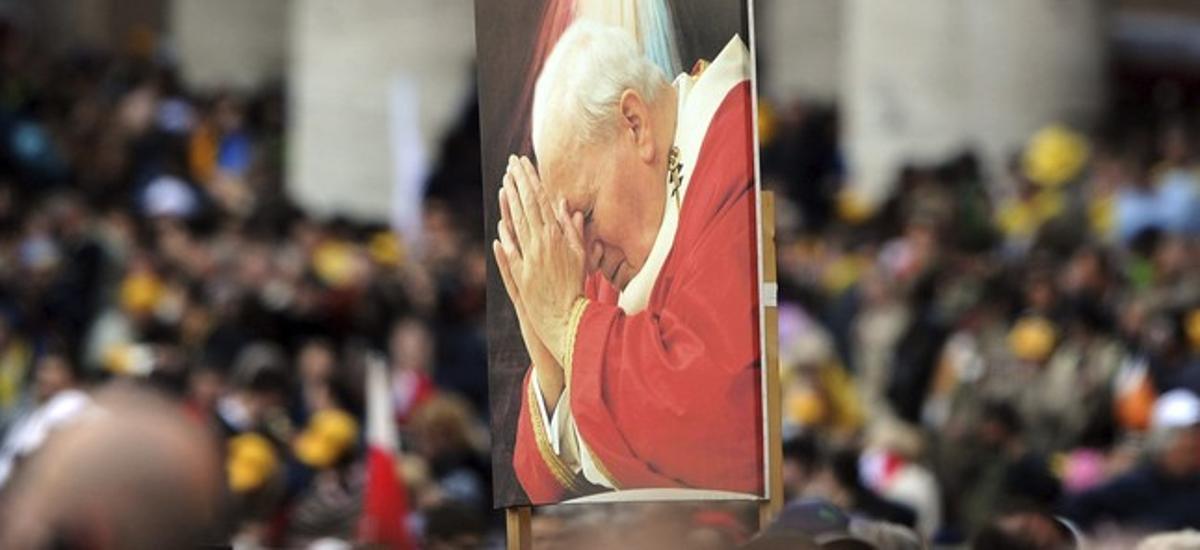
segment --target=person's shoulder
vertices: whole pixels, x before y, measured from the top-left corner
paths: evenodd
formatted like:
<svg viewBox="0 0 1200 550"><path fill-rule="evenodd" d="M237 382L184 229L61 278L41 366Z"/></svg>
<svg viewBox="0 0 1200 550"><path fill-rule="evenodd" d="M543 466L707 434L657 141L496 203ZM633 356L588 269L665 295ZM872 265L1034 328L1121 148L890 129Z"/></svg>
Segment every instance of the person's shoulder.
<svg viewBox="0 0 1200 550"><path fill-rule="evenodd" d="M91 403L91 398L84 391L73 389L68 389L55 394L46 405L45 414L47 419L53 422L65 420L76 415L88 407Z"/></svg>
<svg viewBox="0 0 1200 550"><path fill-rule="evenodd" d="M734 35L715 58L710 61L702 59L697 61L690 74L696 82L694 92L708 88L715 90L727 90L736 84L749 78L750 74L750 58L749 51L739 35Z"/></svg>

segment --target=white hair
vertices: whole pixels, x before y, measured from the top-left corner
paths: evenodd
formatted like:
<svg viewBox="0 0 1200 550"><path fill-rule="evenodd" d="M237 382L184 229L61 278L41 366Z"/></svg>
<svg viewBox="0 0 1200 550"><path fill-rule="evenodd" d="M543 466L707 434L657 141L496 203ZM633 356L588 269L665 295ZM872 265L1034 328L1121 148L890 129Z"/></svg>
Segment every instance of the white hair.
<svg viewBox="0 0 1200 550"><path fill-rule="evenodd" d="M623 28L586 20L579 20L572 24L562 35L547 58L535 85L531 121L532 139L535 152L544 151L547 129L552 126L569 125L563 134L570 142L559 144L569 151L578 146L596 144L615 134L618 103L625 90L634 90L648 102L653 102L661 89L670 83L657 65L640 53L635 37Z"/></svg>

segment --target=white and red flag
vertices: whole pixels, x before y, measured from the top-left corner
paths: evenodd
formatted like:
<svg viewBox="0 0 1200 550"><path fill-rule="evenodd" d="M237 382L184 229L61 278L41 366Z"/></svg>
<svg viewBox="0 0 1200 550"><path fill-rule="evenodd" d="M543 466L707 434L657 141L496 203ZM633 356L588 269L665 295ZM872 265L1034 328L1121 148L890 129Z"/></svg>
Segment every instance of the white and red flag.
<svg viewBox="0 0 1200 550"><path fill-rule="evenodd" d="M398 550L411 550L415 548L407 528L408 505L406 489L402 479L397 473L396 458L398 451L397 431L390 404L388 374L385 363L377 357L369 358L366 366L367 478L362 515L359 525L359 540L365 544L379 545Z"/></svg>

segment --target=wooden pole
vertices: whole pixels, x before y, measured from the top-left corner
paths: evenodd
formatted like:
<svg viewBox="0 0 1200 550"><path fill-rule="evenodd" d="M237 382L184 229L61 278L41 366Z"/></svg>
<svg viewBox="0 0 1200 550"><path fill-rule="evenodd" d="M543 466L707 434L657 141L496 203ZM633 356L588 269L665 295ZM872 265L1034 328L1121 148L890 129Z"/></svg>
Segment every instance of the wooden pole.
<svg viewBox="0 0 1200 550"><path fill-rule="evenodd" d="M519 506L506 509L507 547L508 550L531 550L532 546L531 525L531 507L527 506Z"/></svg>
<svg viewBox="0 0 1200 550"><path fill-rule="evenodd" d="M771 191L763 191L761 195L763 244L762 255L763 289L759 299L764 299L765 351L764 372L766 379L766 423L767 453L765 457L768 466L766 480L769 498L761 503L759 511L760 528L765 528L783 507L781 398L778 331L777 280L774 197Z"/></svg>

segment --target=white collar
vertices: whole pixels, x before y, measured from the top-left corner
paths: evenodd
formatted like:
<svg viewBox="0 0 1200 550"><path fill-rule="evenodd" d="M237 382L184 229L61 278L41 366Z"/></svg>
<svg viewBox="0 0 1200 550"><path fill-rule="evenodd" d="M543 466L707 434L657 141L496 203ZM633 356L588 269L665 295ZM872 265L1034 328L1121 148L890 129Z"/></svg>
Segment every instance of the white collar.
<svg viewBox="0 0 1200 550"><path fill-rule="evenodd" d="M618 305L629 316L645 309L662 267L673 246L680 213L690 183L692 172L711 120L731 89L749 77L749 52L739 36L735 35L699 77L695 78L686 73L679 74L673 83L678 95L677 118L674 144L679 150L679 159L682 166L682 183L680 187L678 204L671 198L670 181L664 181L667 191L662 222L650 252L642 268L629 282L619 296Z"/></svg>

